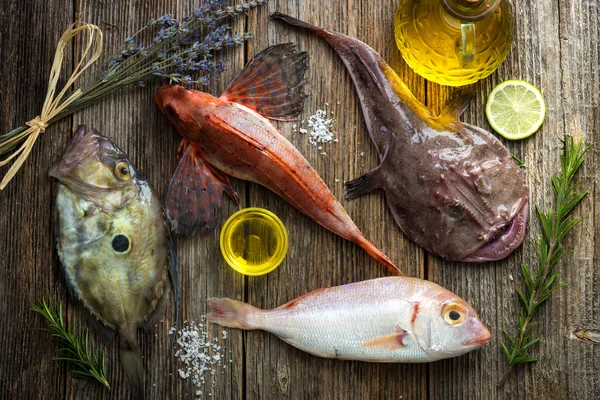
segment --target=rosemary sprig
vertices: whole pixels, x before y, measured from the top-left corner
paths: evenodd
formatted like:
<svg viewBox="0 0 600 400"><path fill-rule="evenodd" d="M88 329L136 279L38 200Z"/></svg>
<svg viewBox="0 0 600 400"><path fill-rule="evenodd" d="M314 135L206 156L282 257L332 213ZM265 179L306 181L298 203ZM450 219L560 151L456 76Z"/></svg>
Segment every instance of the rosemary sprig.
<svg viewBox="0 0 600 400"><path fill-rule="evenodd" d="M65 327L61 303L54 304L50 298L48 302L43 298L40 303L31 305L29 309L43 316L48 321L49 327L39 329L51 332L51 336L59 338L63 347L60 350L60 355L52 360L71 362L73 366L71 372L76 379L83 379L96 380L108 389L110 389L105 373L104 362L104 352L101 350L90 350L88 342L88 330L82 327L78 337L75 333L75 330L69 330Z"/></svg>
<svg viewBox="0 0 600 400"><path fill-rule="evenodd" d="M515 337L503 330L507 343L501 342L501 346L505 353L508 360L508 368L498 385L504 384L513 367L518 364L530 363L538 360L530 354L530 347L539 342L540 338L533 336L533 329L538 325L533 320L541 305L546 302L554 291L564 286L556 281L559 273L554 270L559 261L573 252L573 250L565 250L559 242L576 226L586 218L572 218L571 213L577 204L588 194L588 190L582 190L580 186L581 180L574 181L574 177L584 161L584 156L591 146L582 147L582 140L575 141L572 136L566 135L564 143L564 151L561 157L561 175L553 175L551 179L555 197L554 207L545 212L536 206L537 213L541 221L543 235L537 244L532 243L539 260L539 266L535 271L531 271L526 265L522 265L522 271L525 282L525 291L517 290L521 305L519 320L519 330Z"/></svg>
<svg viewBox="0 0 600 400"><path fill-rule="evenodd" d="M511 155L513 159L517 164L520 168L525 168L526 166L526 164L516 156L515 155Z"/></svg>

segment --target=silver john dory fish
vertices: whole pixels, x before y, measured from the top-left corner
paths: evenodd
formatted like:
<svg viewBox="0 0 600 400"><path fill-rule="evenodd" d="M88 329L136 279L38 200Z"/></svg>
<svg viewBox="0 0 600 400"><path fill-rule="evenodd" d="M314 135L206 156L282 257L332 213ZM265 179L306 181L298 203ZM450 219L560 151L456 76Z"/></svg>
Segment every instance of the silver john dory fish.
<svg viewBox="0 0 600 400"><path fill-rule="evenodd" d="M217 311L207 316L210 321L224 326L248 330L259 329L273 333L288 343L304 351L320 357L377 362L403 362L408 363L429 362L461 355L490 342L491 335L470 305L453 293L431 282L409 277L387 277L313 291L272 310L262 310L245 303L225 298L209 299L209 305Z"/></svg>
<svg viewBox="0 0 600 400"><path fill-rule="evenodd" d="M177 310L179 302L176 260L160 202L152 192L147 182L139 176L123 151L107 138L81 125L62 156L51 168L49 174L60 181L56 200L55 219L58 251L71 291L97 319L110 329L118 332L120 347L119 358L130 388L136 399L144 398L144 370L137 342L137 329L145 325L154 316L159 317L169 289L169 272L173 283Z"/></svg>

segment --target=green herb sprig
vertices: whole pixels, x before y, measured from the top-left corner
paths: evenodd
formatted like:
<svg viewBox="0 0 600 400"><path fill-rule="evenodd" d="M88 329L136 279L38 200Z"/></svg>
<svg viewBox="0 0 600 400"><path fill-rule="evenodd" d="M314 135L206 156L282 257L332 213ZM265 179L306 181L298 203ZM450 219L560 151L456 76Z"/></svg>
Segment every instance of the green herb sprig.
<svg viewBox="0 0 600 400"><path fill-rule="evenodd" d="M75 378L80 379L96 380L108 389L110 389L105 372L104 363L104 352L101 350L95 350L90 349L88 341L88 330L82 327L78 337L75 333L75 330L68 330L65 326L63 318L62 303L53 303L51 299L47 301L43 298L40 303L31 305L30 310L42 315L48 322L49 328L39 328L40 330L49 331L53 337L57 337L61 342L62 346L58 357L53 358L53 360L70 362L73 366L71 372Z"/></svg>
<svg viewBox="0 0 600 400"><path fill-rule="evenodd" d="M551 180L555 197L555 206L544 213L537 205L536 209L541 222L543 235L536 244L532 242L539 260L539 267L534 271L530 270L526 265L522 265L522 271L526 286L524 291L517 290L521 305L518 333L513 337L506 331L502 330L507 339L507 343L502 342L501 346L508 360L508 368L498 385L504 384L513 367L518 364L530 363L538 360L530 354L530 347L539 342L540 337L534 337L533 330L537 325L533 320L541 305L546 302L553 292L566 285L557 283L558 272L554 270L559 261L575 250L565 250L560 242L569 232L586 217L575 218L570 214L573 210L589 192L580 188L581 180L574 181L574 177L584 161L584 156L591 146L583 147L582 140L576 141L572 136L566 135L564 143L564 151L561 157L561 175L553 175Z"/></svg>

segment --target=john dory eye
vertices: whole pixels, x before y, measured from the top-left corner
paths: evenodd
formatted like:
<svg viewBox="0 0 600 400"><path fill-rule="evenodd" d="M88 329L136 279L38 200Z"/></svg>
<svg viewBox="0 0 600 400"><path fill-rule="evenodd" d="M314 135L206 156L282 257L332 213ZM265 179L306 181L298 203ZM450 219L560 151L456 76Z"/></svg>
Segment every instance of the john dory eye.
<svg viewBox="0 0 600 400"><path fill-rule="evenodd" d="M131 179L131 172L129 166L126 162L122 161L115 166L115 174L118 179L123 180L127 180Z"/></svg>
<svg viewBox="0 0 600 400"><path fill-rule="evenodd" d="M467 310L462 304L454 303L449 303L444 305L442 309L442 316L445 322L452 325L457 325L463 322L466 318L467 314Z"/></svg>

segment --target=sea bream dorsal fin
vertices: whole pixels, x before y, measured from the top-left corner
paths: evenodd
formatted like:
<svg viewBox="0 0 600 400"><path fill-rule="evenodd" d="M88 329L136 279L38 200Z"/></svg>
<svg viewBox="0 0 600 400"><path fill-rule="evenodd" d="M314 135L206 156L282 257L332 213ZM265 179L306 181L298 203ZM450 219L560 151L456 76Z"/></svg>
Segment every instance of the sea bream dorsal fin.
<svg viewBox="0 0 600 400"><path fill-rule="evenodd" d="M256 55L254 59L248 63L238 76L233 80L221 96L221 99L243 105L270 119L285 121L293 120L303 109L303 100L308 96L304 93L305 77L308 66L309 58L307 52L299 52L296 45L292 43L286 43L269 47Z"/></svg>

